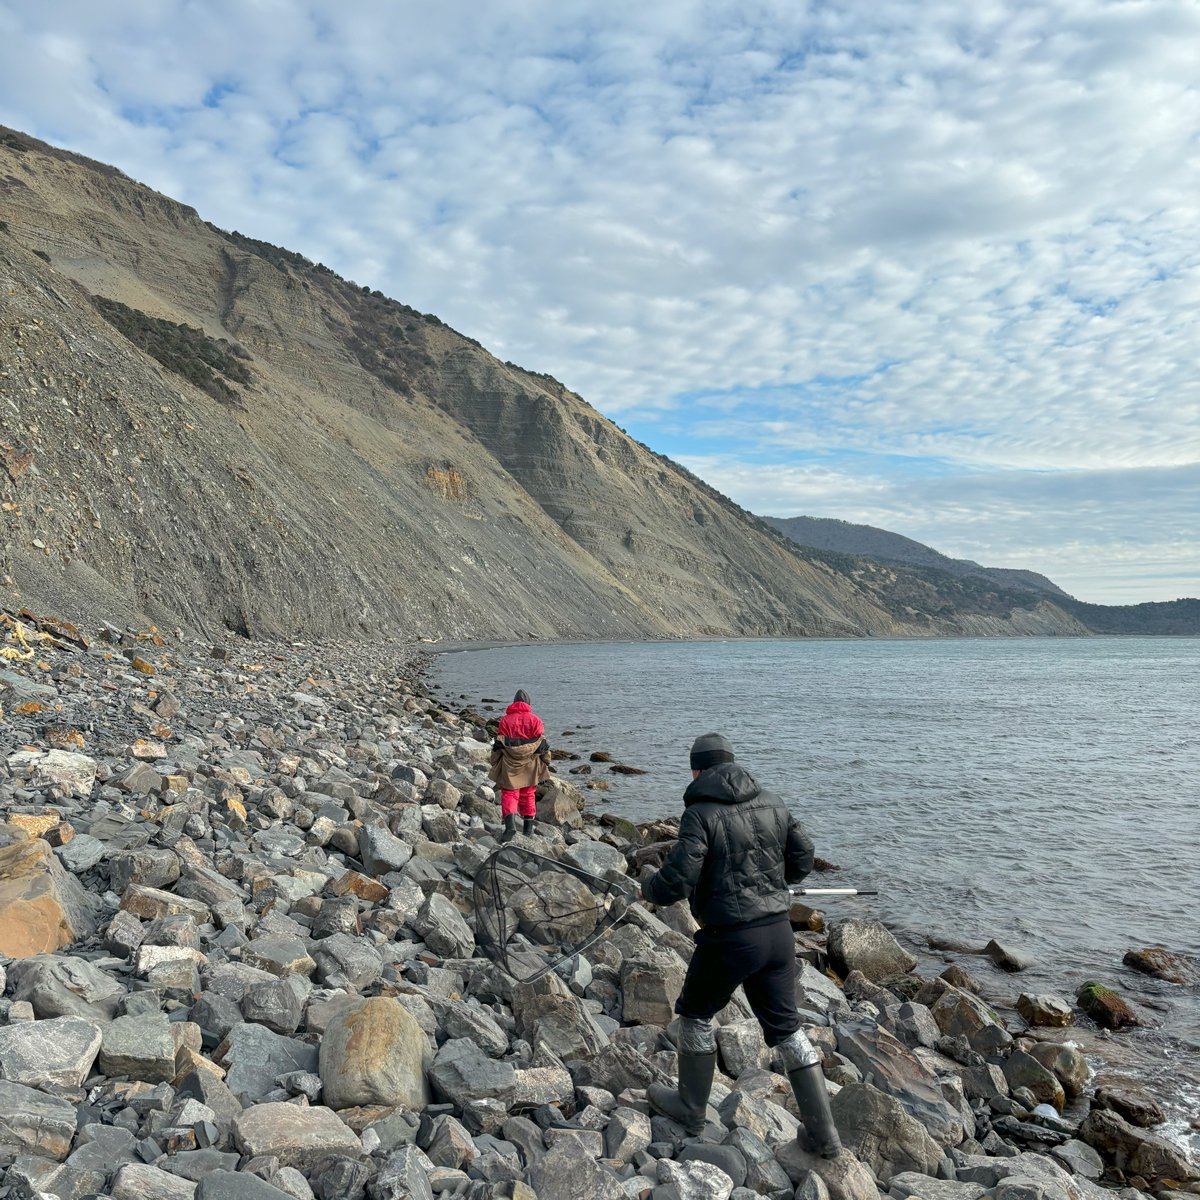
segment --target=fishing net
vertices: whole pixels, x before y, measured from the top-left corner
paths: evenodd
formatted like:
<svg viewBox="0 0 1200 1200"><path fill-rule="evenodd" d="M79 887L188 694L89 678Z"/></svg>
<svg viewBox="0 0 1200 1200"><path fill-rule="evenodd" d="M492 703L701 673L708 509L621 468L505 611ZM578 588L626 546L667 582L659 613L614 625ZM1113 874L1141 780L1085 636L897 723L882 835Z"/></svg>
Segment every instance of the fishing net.
<svg viewBox="0 0 1200 1200"><path fill-rule="evenodd" d="M476 943L518 982L532 983L593 945L623 919L636 896L632 882L622 877L605 878L521 848L505 845L493 853L474 875L473 892Z"/></svg>

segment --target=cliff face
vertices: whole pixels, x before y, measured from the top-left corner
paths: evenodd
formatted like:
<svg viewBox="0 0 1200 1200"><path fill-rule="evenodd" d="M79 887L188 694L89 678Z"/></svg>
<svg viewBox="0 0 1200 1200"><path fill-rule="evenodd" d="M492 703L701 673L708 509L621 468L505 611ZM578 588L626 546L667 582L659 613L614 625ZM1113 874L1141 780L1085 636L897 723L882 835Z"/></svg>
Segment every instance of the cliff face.
<svg viewBox="0 0 1200 1200"><path fill-rule="evenodd" d="M1077 632L1083 627L1053 605L1032 599L1009 614L907 611L840 566L808 555L681 469L637 443L555 381L501 362L436 319L338 278L300 256L210 227L195 212L102 167L6 130L0 135L0 599L78 618L152 621L215 633L223 628L259 636L480 638L922 634L968 632L985 615L991 633Z"/></svg>

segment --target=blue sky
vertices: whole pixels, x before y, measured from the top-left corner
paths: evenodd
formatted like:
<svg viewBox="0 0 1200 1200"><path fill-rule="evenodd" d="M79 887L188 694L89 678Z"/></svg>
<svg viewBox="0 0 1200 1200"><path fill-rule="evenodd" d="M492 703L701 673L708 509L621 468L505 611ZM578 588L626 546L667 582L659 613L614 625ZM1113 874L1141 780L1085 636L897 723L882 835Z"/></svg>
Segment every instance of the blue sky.
<svg viewBox="0 0 1200 1200"><path fill-rule="evenodd" d="M445 320L504 358L554 374L631 432L761 514L831 516L885 526L958 556L1040 570L1083 599L1117 603L1200 594L1200 92L1200 9L1190 0L900 0L589 3L566 0L314 3L297 0L0 1L0 121L118 166L218 223L284 245Z"/></svg>

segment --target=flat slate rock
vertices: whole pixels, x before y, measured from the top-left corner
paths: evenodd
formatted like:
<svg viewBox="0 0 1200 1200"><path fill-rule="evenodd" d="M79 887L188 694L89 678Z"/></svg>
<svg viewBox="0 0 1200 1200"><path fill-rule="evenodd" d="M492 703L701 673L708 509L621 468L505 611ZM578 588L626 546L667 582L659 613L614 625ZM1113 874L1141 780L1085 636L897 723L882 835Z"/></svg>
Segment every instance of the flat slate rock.
<svg viewBox="0 0 1200 1200"><path fill-rule="evenodd" d="M296 1200L288 1193L281 1191L255 1175L232 1171L220 1170L207 1173L196 1188L194 1200Z"/></svg>
<svg viewBox="0 0 1200 1200"><path fill-rule="evenodd" d="M26 1022L0 1027L0 1078L31 1087L59 1086L66 1088L79 1087L90 1072L101 1045L101 1030L97 1024L77 1017L60 1017L42 1021Z"/></svg>
<svg viewBox="0 0 1200 1200"><path fill-rule="evenodd" d="M113 1200L193 1200L197 1185L152 1165L139 1163L123 1165L115 1174L110 1185L109 1194Z"/></svg>
<svg viewBox="0 0 1200 1200"><path fill-rule="evenodd" d="M18 1083L0 1081L0 1155L32 1154L59 1161L67 1158L76 1132L77 1112L75 1105Z"/></svg>
<svg viewBox="0 0 1200 1200"><path fill-rule="evenodd" d="M280 1165L306 1170L328 1156L361 1157L362 1144L352 1130L330 1109L323 1107L302 1107L282 1102L258 1103L246 1110L234 1121L234 1134L237 1145L248 1156L270 1155L277 1158Z"/></svg>
<svg viewBox="0 0 1200 1200"><path fill-rule="evenodd" d="M316 1073L318 1069L318 1048L305 1042L274 1033L262 1026L245 1023L233 1027L222 1044L220 1060L227 1070L225 1082L232 1092L247 1102L254 1103L273 1090L277 1076L299 1071Z"/></svg>

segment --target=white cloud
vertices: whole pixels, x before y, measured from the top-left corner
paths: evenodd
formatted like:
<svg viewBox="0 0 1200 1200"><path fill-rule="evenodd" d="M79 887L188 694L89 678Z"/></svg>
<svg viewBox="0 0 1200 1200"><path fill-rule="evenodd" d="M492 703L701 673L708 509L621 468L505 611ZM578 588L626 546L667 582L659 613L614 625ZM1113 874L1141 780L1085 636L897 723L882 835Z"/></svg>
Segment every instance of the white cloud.
<svg viewBox="0 0 1200 1200"><path fill-rule="evenodd" d="M1199 91L1200 12L1190 0L1000 0L802 4L781 0L722 6L675 0L654 5L538 0L495 6L453 0L420 9L375 0L339 5L241 0L29 4L0 0L0 120L83 151L191 204L216 223L284 244L446 320L507 358L554 374L626 424L658 411L670 420L718 421L752 453L770 422L770 445L799 459L815 450L937 460L969 473L1059 471L1093 482L1111 468L1174 470L1200 461L1200 254L1193 234L1200 216ZM1030 552L1073 546L1039 519L1024 537ZM1110 536L1138 535L1112 506ZM905 509L880 507L878 524L895 524Z"/></svg>

